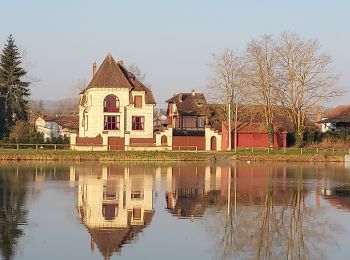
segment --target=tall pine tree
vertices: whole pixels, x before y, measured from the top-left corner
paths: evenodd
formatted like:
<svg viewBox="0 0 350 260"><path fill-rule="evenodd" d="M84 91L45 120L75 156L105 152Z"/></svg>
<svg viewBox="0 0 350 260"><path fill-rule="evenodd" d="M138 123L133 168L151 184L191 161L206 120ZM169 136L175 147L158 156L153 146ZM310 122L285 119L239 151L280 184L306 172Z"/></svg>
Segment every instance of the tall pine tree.
<svg viewBox="0 0 350 260"><path fill-rule="evenodd" d="M28 120L28 99L30 94L29 85L31 84L23 79L27 72L22 66L21 56L13 38L12 35L10 35L0 56L0 138L8 136L12 128L17 120Z"/></svg>

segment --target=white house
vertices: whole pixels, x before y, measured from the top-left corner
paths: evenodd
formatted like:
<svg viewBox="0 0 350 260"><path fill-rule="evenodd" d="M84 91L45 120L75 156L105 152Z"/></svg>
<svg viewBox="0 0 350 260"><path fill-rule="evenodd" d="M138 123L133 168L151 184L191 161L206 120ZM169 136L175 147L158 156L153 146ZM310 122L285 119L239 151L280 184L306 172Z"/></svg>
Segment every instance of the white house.
<svg viewBox="0 0 350 260"><path fill-rule="evenodd" d="M153 143L153 114L155 101L151 90L144 85L130 72L123 66L123 62L116 62L113 58L109 53L96 72L96 62L93 66L93 78L84 90L80 93L79 116L79 134L77 139L72 141L73 144L83 143L88 144L89 140L95 144L101 142L105 145L108 145L113 150L125 149L122 147L129 145L131 141ZM100 137L100 141L96 139Z"/></svg>
<svg viewBox="0 0 350 260"><path fill-rule="evenodd" d="M317 122L320 123L322 128L322 132L332 132L345 131L349 131L350 127L350 105L340 105L330 110L325 117L323 117L321 121Z"/></svg>
<svg viewBox="0 0 350 260"><path fill-rule="evenodd" d="M42 133L45 140L46 139L56 138L60 136L68 138L70 137L70 133L75 131L77 130L78 120L77 116L73 115L69 116L40 116L36 119L35 124L36 131Z"/></svg>

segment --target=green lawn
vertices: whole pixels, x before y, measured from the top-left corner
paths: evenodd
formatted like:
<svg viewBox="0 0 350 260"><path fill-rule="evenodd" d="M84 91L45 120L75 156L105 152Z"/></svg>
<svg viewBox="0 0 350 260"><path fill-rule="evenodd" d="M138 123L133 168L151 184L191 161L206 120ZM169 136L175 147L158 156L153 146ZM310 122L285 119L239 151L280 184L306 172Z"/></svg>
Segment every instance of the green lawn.
<svg viewBox="0 0 350 260"><path fill-rule="evenodd" d="M289 148L285 150L281 149L276 150L272 149L261 149L256 148L252 149L239 149L236 155L233 151L227 152L210 152L206 151L192 152L183 152L170 151L166 152L154 151L102 151L82 151L60 150L37 150L32 149L8 150L0 150L0 160L43 160L66 161L201 161L213 158L217 159L220 158L230 159L234 158L238 160L263 160L286 161L343 161L345 155L349 152L345 150L334 150L330 149L326 150L306 149L294 148Z"/></svg>

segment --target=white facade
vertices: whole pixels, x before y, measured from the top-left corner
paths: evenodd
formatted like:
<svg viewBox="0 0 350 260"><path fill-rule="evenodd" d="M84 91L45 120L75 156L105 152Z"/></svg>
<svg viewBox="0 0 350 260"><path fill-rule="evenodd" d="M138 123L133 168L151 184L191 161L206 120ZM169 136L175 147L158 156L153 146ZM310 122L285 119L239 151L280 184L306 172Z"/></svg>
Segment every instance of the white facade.
<svg viewBox="0 0 350 260"><path fill-rule="evenodd" d="M47 120L39 116L35 122L35 125L36 131L43 134L43 138L46 140L47 139L57 138L60 136L69 138L70 136L70 130L66 128L63 127L57 123L53 121Z"/></svg>
<svg viewBox="0 0 350 260"><path fill-rule="evenodd" d="M99 135L103 136L104 135L119 137L125 137L125 132L129 132L131 138L153 138L153 116L154 104L145 104L145 91L131 91L131 98L129 93L129 89L123 88L92 88L87 90L83 95L82 93L81 99L85 94L85 102L79 106L79 137L95 137ZM104 112L104 101L107 96L113 94L119 99L119 112ZM106 130L104 126L104 116L113 115L119 116L120 122L119 130ZM132 130L132 117L137 116L144 117L144 130ZM129 101L134 99L135 95L138 95L142 97L142 107L139 108Z"/></svg>

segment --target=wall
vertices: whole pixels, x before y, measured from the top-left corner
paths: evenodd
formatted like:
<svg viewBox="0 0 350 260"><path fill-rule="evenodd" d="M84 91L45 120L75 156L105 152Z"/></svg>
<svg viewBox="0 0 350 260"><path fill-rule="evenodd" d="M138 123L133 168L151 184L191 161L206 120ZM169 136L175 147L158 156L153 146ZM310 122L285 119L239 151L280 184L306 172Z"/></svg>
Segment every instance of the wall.
<svg viewBox="0 0 350 260"><path fill-rule="evenodd" d="M86 144L92 145L90 144L97 145L102 145L103 143L103 139L100 137L89 137L91 138L85 137L86 138L77 137L76 140L76 144L79 145L79 144L82 145L88 145Z"/></svg>
<svg viewBox="0 0 350 260"><path fill-rule="evenodd" d="M205 137L203 136L173 136L172 140L173 150L179 150L177 149L184 150L195 150L195 147L197 147L197 150L205 150ZM185 147L180 147L179 149L179 146L183 146Z"/></svg>
<svg viewBox="0 0 350 260"><path fill-rule="evenodd" d="M171 127L167 127L169 128L164 129L160 132L156 134L156 146L161 147L162 147L165 149L171 149L171 148L173 141L173 137L172 132L173 134L173 128ZM162 136L166 136L167 138L167 145L165 146L166 147L162 146L161 140Z"/></svg>
<svg viewBox="0 0 350 260"><path fill-rule="evenodd" d="M268 134L266 133L238 133L237 142L238 147L257 147L266 148L270 146L269 141ZM286 134L280 133L274 133L274 148L279 148L283 147L286 142ZM232 147L234 147L234 133L232 133L232 143Z"/></svg>
<svg viewBox="0 0 350 260"><path fill-rule="evenodd" d="M84 106L79 106L79 137L94 137L100 134L104 131L104 115L111 115L111 114L120 116L120 130L109 130L108 133L109 136L124 136L125 127L125 123L123 119L125 115L125 107L129 105L129 90L125 88L93 88L87 90L85 94L87 97L87 101ZM119 100L120 104L120 108L119 113L103 113L104 102L104 98L109 94L113 94L117 96ZM87 125L87 129L82 126L83 114L84 108L87 112L88 120Z"/></svg>
<svg viewBox="0 0 350 260"><path fill-rule="evenodd" d="M140 108L134 107L134 105L132 104L126 107L126 121L125 130L130 132L130 137L133 138L153 138L153 115L154 105L152 104L145 104L145 96L143 91L133 91L132 94L133 99L135 95L141 95L142 97L142 107ZM143 116L145 117L145 121L144 130L132 130L132 116Z"/></svg>
<svg viewBox="0 0 350 260"><path fill-rule="evenodd" d="M152 145L156 143L156 139L154 138L130 138L130 145Z"/></svg>
<svg viewBox="0 0 350 260"><path fill-rule="evenodd" d="M205 149L209 151L210 149L211 151L211 138L214 137L216 138L216 147L212 150L216 150L218 151L222 150L222 138L223 136L216 131L207 126L206 128L205 126Z"/></svg>

